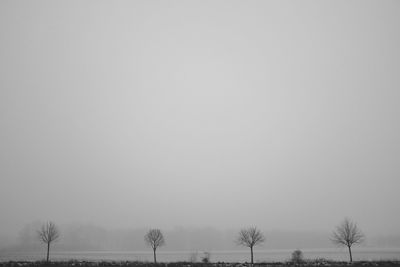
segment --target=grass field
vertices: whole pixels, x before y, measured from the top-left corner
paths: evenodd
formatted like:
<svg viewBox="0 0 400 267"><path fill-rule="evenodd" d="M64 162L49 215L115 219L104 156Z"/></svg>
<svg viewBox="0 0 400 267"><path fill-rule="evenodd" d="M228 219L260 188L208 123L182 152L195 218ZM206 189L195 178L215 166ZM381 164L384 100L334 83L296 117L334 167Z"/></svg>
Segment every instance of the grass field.
<svg viewBox="0 0 400 267"><path fill-rule="evenodd" d="M52 262L43 262L39 261L33 262L18 262L10 261L8 262L0 262L0 267L73 267L249 267L251 264L239 263L198 263L184 262L162 263L157 263L157 264L146 262L140 262L124 261L120 262L114 261L90 262L86 261L74 261ZM311 266L328 266L332 267L347 266L361 267L366 266L389 267L400 266L400 261L362 261L350 263L346 262L340 262L321 260L316 260L312 261L308 261L300 264L296 264L289 262L282 262L260 263L254 264L254 267L262 267L297 266L306 267Z"/></svg>

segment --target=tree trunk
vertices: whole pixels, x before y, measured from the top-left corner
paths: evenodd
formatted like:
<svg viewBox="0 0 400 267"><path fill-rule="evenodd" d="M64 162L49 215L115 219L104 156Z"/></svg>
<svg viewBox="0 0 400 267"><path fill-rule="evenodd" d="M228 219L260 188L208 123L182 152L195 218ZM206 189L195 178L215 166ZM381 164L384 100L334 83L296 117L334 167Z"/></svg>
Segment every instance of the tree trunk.
<svg viewBox="0 0 400 267"><path fill-rule="evenodd" d="M154 263L156 263L156 250L154 247L153 251L154 259Z"/></svg>
<svg viewBox="0 0 400 267"><path fill-rule="evenodd" d="M46 261L49 262L49 256L50 246L50 242L48 242L47 245L47 257Z"/></svg>
<svg viewBox="0 0 400 267"><path fill-rule="evenodd" d="M253 247L252 246L250 247L251 253L251 266L253 266Z"/></svg>
<svg viewBox="0 0 400 267"><path fill-rule="evenodd" d="M351 248L349 245L348 247L350 260L350 263L352 263L352 255Z"/></svg>

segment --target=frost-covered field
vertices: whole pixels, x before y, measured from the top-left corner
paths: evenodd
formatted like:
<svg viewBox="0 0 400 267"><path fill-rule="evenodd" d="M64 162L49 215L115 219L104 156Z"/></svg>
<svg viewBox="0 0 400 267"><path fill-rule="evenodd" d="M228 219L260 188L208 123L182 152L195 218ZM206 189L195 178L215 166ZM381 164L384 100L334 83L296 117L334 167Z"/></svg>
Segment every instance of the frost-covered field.
<svg viewBox="0 0 400 267"><path fill-rule="evenodd" d="M72 260L101 262L102 261L131 261L150 262L154 259L151 251L142 251L138 252L130 251L82 251L70 252L52 251L50 255L51 260L58 261L68 261ZM386 249L358 248L354 248L353 257L355 261L369 261L400 260L400 248ZM163 251L161 250L157 252L157 259L161 262L200 262L205 256L205 251ZM303 249L304 259L313 260L322 258L335 261L348 261L347 249ZM208 251L211 262L245 262L249 261L250 252L246 250L240 251ZM45 251L25 252L0 252L0 262L17 261L40 261L45 259ZM284 249L286 250L277 250L255 251L255 262L284 262L289 260L293 250Z"/></svg>

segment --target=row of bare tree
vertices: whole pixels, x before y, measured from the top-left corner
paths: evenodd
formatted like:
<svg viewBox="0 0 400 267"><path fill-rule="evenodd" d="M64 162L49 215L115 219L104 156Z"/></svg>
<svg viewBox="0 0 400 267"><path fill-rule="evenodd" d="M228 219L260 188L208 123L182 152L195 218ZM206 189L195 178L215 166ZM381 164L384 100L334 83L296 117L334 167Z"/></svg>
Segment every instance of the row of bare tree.
<svg viewBox="0 0 400 267"><path fill-rule="evenodd" d="M333 232L331 239L332 242L338 245L347 247L349 252L349 259L351 263L353 261L351 247L355 244L363 242L365 237L358 227L357 224L346 218ZM265 242L265 235L256 227L250 227L248 228L244 228L239 231L236 241L237 244L250 248L251 258L251 265L252 267L254 262L253 251L254 247ZM47 246L47 254L46 261L49 262L50 247L51 243L59 239L60 237L60 233L54 222L48 222L44 224L38 232L39 239ZM162 231L159 229L151 229L145 234L144 239L147 245L151 247L153 251L154 263L157 263L156 254L157 248L165 245L165 240Z"/></svg>
<svg viewBox="0 0 400 267"><path fill-rule="evenodd" d="M340 246L347 246L349 253L349 261L352 262L353 261L351 248L354 244L358 244L364 242L365 236L358 227L356 223L347 218L346 217L341 224L337 226L335 232L334 230L330 239L333 243ZM265 242L265 238L261 231L260 231L256 227L252 227L240 230L237 242L239 244L250 248L251 258L251 266L253 266L253 250L254 246L258 245ZM302 251L296 250L295 254L300 252Z"/></svg>
<svg viewBox="0 0 400 267"><path fill-rule="evenodd" d="M54 222L48 222L43 224L40 230L38 230L38 236L41 242L47 245L47 252L46 261L49 262L50 248L51 243L58 240L60 237L60 232ZM157 229L150 229L144 237L145 242L153 249L154 261L156 264L156 252L157 248L165 244L165 240L161 230Z"/></svg>

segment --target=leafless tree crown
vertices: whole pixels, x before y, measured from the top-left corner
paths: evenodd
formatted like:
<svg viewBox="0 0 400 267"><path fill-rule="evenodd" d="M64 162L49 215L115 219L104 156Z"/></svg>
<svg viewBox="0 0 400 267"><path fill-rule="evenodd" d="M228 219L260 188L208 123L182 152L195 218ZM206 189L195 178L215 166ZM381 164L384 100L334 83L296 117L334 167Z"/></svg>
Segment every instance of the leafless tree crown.
<svg viewBox="0 0 400 267"><path fill-rule="evenodd" d="M165 243L165 241L162 233L161 230L157 229L150 229L145 236L145 242L154 249L155 249L160 246L163 246Z"/></svg>
<svg viewBox="0 0 400 267"><path fill-rule="evenodd" d="M265 242L265 238L261 231L259 230L255 227L251 227L249 228L240 230L237 242L240 245L246 246L251 248L256 245Z"/></svg>
<svg viewBox="0 0 400 267"><path fill-rule="evenodd" d="M338 245L343 245L349 247L350 247L354 244L361 243L363 242L365 237L364 235L358 227L357 224L351 221L347 218L338 226L337 225L336 231L334 231L331 238L332 242Z"/></svg>
<svg viewBox="0 0 400 267"><path fill-rule="evenodd" d="M48 244L59 239L60 235L59 231L55 224L52 222L48 222L45 224L43 224L41 228L38 232L39 237L42 242Z"/></svg>

